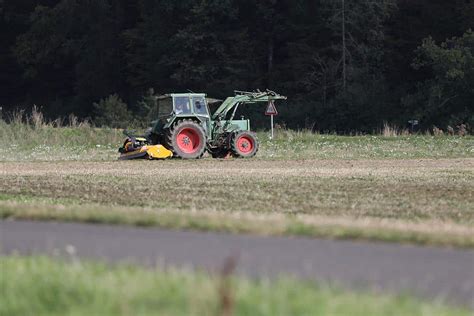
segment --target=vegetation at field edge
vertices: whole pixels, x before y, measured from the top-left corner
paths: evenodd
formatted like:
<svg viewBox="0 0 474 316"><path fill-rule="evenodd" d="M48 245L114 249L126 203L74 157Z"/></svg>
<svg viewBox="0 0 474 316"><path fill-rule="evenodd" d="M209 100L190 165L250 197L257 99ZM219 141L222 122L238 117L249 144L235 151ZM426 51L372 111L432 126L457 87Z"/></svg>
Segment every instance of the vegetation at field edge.
<svg viewBox="0 0 474 316"><path fill-rule="evenodd" d="M261 143L260 150L255 159L397 159L420 158L451 158L474 157L474 136L452 136L408 135L404 133L382 133L378 135L366 135L348 136L317 134L306 131L294 131L283 129L278 129L274 139L270 140L268 132L259 132L258 136ZM73 117L69 119L70 124L66 125L60 120L49 122L45 121L41 113L34 110L32 115L25 118L22 113L16 115L9 124L0 119L0 161L59 161L63 160L90 161L105 161L118 159L117 148L122 145L124 138L121 130L105 128L96 128L85 122L80 123Z"/></svg>

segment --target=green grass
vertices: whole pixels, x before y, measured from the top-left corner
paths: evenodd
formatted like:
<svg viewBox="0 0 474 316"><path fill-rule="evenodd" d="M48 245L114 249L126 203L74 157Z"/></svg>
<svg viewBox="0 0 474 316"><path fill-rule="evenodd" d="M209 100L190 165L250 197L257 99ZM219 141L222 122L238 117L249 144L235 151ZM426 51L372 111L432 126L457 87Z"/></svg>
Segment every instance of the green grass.
<svg viewBox="0 0 474 316"><path fill-rule="evenodd" d="M474 136L458 137L438 137L421 135L386 137L380 135L372 136L345 136L313 134L307 131L299 132L284 130L278 130L274 140L270 140L268 132L258 132L261 143L260 150L256 159L272 160L277 159L396 159L419 158L451 158L474 157ZM109 161L117 158L117 148L122 145L124 137L121 130L94 128L87 124L76 124L70 127L62 127L58 128L52 123L47 124L38 119L38 123L25 124L18 121L8 124L0 119L0 161L55 161L66 160Z"/></svg>
<svg viewBox="0 0 474 316"><path fill-rule="evenodd" d="M0 119L0 161L38 161L61 160L108 160L116 158L117 150L124 138L122 131L114 129L108 129L94 128L87 124L78 124L74 126L57 128L50 124L38 123L37 126L30 124L15 122L8 124L4 121Z"/></svg>
<svg viewBox="0 0 474 316"><path fill-rule="evenodd" d="M426 135L420 135L385 137L380 135L350 136L330 135L316 135L308 132L278 131L274 140L270 140L267 133L258 133L262 143L262 149L260 153L260 158L286 159L290 158L297 159L402 159L427 158L451 158L474 157L474 137L438 137Z"/></svg>
<svg viewBox="0 0 474 316"><path fill-rule="evenodd" d="M468 310L446 306L439 302L423 302L407 295L394 296L363 292L350 292L327 286L318 286L312 283L285 278L274 281L266 280L251 280L233 277L224 283L221 278L201 272L194 272L181 270L145 269L130 265L116 265L112 266L101 263L79 261L74 257L67 259L51 259L43 257L13 257L1 257L0 266L0 315L14 316L19 315L159 315L226 315L222 306L223 292L227 293L230 303L227 311L231 310L236 315L347 315L360 316L383 315L437 315L470 315Z"/></svg>

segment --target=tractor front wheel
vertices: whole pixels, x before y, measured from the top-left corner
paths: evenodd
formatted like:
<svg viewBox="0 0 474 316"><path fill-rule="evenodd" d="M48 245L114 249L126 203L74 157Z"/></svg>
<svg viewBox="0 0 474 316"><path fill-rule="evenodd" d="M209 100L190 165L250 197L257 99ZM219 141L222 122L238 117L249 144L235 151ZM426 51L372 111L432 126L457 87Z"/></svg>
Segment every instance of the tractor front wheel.
<svg viewBox="0 0 474 316"><path fill-rule="evenodd" d="M182 120L175 123L170 129L167 134L167 146L173 153L175 157L179 157L185 159L195 159L200 158L203 156L206 146L206 138L204 130L197 122L190 120Z"/></svg>
<svg viewBox="0 0 474 316"><path fill-rule="evenodd" d="M258 150L259 146L258 140L255 133L246 131L242 131L233 135L231 142L231 149L232 153L235 157L248 158L255 156Z"/></svg>

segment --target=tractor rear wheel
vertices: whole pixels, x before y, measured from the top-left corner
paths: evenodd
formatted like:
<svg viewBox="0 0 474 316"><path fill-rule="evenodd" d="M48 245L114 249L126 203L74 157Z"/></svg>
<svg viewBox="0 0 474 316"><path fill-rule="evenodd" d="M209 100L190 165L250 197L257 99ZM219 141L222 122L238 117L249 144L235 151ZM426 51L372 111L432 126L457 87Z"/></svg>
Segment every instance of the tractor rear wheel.
<svg viewBox="0 0 474 316"><path fill-rule="evenodd" d="M252 132L244 131L240 131L242 132L235 133L231 139L231 142L230 142L232 154L236 157L246 158L250 158L256 155L259 147L259 143L256 134Z"/></svg>
<svg viewBox="0 0 474 316"><path fill-rule="evenodd" d="M204 129L197 122L190 120L179 120L168 131L166 139L167 147L173 152L174 156L184 159L197 159L203 156L206 146L206 137Z"/></svg>

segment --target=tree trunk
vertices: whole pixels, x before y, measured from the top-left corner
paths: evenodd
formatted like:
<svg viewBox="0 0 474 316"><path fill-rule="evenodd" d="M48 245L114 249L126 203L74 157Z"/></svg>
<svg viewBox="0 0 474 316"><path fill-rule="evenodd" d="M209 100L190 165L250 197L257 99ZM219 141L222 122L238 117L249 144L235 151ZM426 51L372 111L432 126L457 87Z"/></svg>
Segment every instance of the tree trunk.
<svg viewBox="0 0 474 316"><path fill-rule="evenodd" d="M343 90L345 93L346 89L346 76L347 78L346 71L346 40L345 21L345 0L341 0L342 2L342 65L343 69L342 73L343 85Z"/></svg>
<svg viewBox="0 0 474 316"><path fill-rule="evenodd" d="M273 36L270 36L270 38L268 44L268 51L267 62L268 66L267 70L268 80L268 88L270 88L271 90L273 83L273 73L272 75L273 70L274 58L274 41Z"/></svg>

